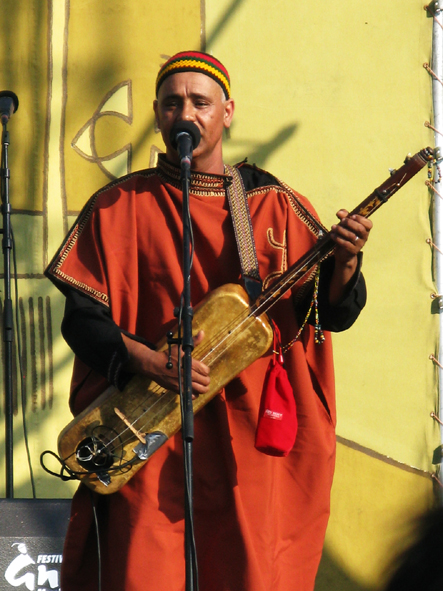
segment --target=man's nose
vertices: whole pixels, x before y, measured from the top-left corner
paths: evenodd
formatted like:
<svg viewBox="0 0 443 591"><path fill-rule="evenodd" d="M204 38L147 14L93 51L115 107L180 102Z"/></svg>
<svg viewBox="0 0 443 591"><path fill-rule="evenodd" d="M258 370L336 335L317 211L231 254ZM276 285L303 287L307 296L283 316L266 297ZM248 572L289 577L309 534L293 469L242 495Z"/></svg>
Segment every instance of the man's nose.
<svg viewBox="0 0 443 591"><path fill-rule="evenodd" d="M195 119L195 110L193 105L191 101L186 101L183 105L181 116L184 121L194 121Z"/></svg>

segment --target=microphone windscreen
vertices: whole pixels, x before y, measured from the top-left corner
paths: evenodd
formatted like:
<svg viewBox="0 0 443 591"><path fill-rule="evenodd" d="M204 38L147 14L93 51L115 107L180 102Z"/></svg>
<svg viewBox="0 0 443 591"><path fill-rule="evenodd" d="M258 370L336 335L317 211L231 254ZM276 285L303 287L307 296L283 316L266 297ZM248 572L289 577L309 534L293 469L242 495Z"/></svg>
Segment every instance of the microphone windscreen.
<svg viewBox="0 0 443 591"><path fill-rule="evenodd" d="M19 102L17 95L14 92L6 90L4 91L0 91L0 99L3 97L12 99L12 100L14 107L12 113L16 112L18 108Z"/></svg>
<svg viewBox="0 0 443 591"><path fill-rule="evenodd" d="M181 121L175 123L172 128L170 134L170 142L174 149L177 149L177 138L180 133L185 133L189 134L192 140L193 150L197 147L199 143L201 138L201 134L198 128L195 123L188 121Z"/></svg>

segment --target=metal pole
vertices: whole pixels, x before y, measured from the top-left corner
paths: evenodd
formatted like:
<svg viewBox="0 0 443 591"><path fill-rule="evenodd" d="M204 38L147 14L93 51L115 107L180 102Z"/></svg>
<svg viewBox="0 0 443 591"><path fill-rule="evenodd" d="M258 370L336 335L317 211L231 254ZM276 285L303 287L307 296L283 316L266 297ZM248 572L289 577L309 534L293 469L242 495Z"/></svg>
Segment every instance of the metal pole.
<svg viewBox="0 0 443 591"><path fill-rule="evenodd" d="M1 210L3 217L3 238L2 243L4 259L4 297L3 320L3 338L5 349L4 378L5 390L5 452L6 474L6 498L13 498L14 494L13 477L13 396L12 363L13 319L10 280L10 260L12 245L10 223L11 206L9 200L9 182L10 172L8 166L8 158L9 136L5 119L3 123L1 168L2 180L2 201Z"/></svg>
<svg viewBox="0 0 443 591"><path fill-rule="evenodd" d="M442 146L443 120L443 87L441 82L443 73L443 44L442 11L441 5L443 0L435 0L426 9L433 14L432 64L432 69L435 75L432 79L432 88L435 134L435 146ZM443 249L443 201L438 196L442 190L443 181L440 177L439 167L437 167L434 182L435 193L434 204L435 217L434 228L434 240L437 247L436 251L436 271L437 293L443 294L443 257L440 253ZM439 329L440 339L438 356L440 365L443 365L443 349L442 345L443 325L443 298L439 297ZM443 372L439 368L439 417L443 418ZM440 435L443 444L443 426L440 426ZM443 460L440 465L440 474L443 474Z"/></svg>

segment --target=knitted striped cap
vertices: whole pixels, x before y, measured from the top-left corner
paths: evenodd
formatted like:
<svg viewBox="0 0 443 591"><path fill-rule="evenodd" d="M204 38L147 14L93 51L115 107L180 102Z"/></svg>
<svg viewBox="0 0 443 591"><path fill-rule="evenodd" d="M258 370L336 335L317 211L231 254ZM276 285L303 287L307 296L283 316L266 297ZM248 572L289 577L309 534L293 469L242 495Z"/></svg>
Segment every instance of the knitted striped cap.
<svg viewBox="0 0 443 591"><path fill-rule="evenodd" d="M230 80L229 75L225 67L215 58L203 52L191 51L184 51L176 54L166 61L164 65L160 68L156 81L156 96L158 96L158 92L161 85L168 76L181 72L197 72L202 73L214 79L223 89L226 98L230 98Z"/></svg>

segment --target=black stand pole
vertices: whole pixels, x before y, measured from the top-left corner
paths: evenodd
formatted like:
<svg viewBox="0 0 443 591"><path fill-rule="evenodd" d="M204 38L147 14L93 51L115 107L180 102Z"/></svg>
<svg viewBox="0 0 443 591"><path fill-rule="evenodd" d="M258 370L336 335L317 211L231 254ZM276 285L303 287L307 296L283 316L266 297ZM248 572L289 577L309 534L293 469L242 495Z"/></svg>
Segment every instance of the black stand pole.
<svg viewBox="0 0 443 591"><path fill-rule="evenodd" d="M183 352L182 366L179 359L179 378L181 378L180 366L183 368L183 388L181 388L181 405L183 448L184 460L185 496L185 553L186 575L186 591L198 591L198 572L193 524L193 457L194 419L192 395L192 353L194 346L192 334L192 326L193 312L191 306L191 288L190 284L191 264L191 220L189 202L189 188L191 180L191 163L193 151L198 145L200 141L200 132L196 124L190 121L179 121L174 124L170 133L170 140L180 159L183 200L182 214L183 220L183 268L184 286L179 310L179 334L176 340L168 336L169 347L174 341L179 343Z"/></svg>
<svg viewBox="0 0 443 591"><path fill-rule="evenodd" d="M191 270L191 224L189 204L189 188L191 176L190 161L182 159L181 168L181 178L183 194L183 268L184 280L182 321L183 319L183 336L182 340L183 358L183 372L184 382L182 401L182 427L185 475L185 549L186 571L186 591L195 591L197 583L195 548L193 532L193 451L194 429L194 418L192 398L192 355L193 347L192 326L193 312L191 306L190 274Z"/></svg>
<svg viewBox="0 0 443 591"><path fill-rule="evenodd" d="M5 387L5 435L6 483L6 498L13 498L14 494L13 475L13 396L12 363L13 325L11 290L11 276L10 265L12 245L10 221L11 209L9 198L9 184L10 172L8 166L9 133L7 129L7 119L2 117L2 136L1 175L2 186L1 197L2 201L1 210L3 218L3 227L1 231L3 235L2 245L4 260L4 298L3 321L3 338L5 349L4 383Z"/></svg>

